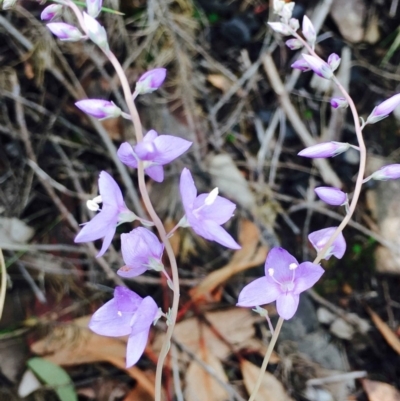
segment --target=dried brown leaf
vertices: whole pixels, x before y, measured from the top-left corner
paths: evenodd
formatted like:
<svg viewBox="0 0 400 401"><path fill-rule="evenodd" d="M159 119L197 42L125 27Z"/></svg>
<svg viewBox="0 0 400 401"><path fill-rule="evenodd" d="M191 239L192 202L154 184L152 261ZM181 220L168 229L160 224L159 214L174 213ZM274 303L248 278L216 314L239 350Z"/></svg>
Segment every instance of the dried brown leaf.
<svg viewBox="0 0 400 401"><path fill-rule="evenodd" d="M214 370L213 376L195 361L191 362L185 376L186 381L185 396L185 401L224 401L230 397L226 389L214 378L216 377L225 383L229 382L220 361L211 351L207 346L198 353L198 357Z"/></svg>
<svg viewBox="0 0 400 401"><path fill-rule="evenodd" d="M255 224L248 220L242 220L239 238L242 248L235 252L230 262L223 267L211 273L196 287L191 290L190 294L194 300L204 299L218 286L226 282L232 276L240 272L261 264L265 261L268 251L268 249L264 246L258 246L259 242L260 234L259 230Z"/></svg>
<svg viewBox="0 0 400 401"><path fill-rule="evenodd" d="M274 375L265 371L261 385L255 398L255 401L293 401L287 394L283 386ZM240 364L242 374L245 386L248 393L251 394L257 381L260 371L259 367L243 359Z"/></svg>
<svg viewBox="0 0 400 401"><path fill-rule="evenodd" d="M397 389L390 385L386 383L364 379L362 382L363 387L368 397L369 401L400 401L400 393Z"/></svg>
<svg viewBox="0 0 400 401"><path fill-rule="evenodd" d="M370 315L373 322L380 332L388 344L400 355L400 340L398 337L390 328L373 310L368 307L367 306L367 310Z"/></svg>
<svg viewBox="0 0 400 401"><path fill-rule="evenodd" d="M226 77L222 75L218 74L210 74L207 76L207 80L215 87L225 93L226 92L231 88L232 84L232 82Z"/></svg>

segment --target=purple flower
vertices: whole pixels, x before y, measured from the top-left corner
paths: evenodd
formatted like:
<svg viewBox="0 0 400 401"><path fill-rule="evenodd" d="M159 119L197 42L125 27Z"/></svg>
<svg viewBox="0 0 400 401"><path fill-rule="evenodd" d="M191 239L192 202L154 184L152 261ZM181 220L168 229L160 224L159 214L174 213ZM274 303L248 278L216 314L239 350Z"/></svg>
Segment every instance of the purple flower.
<svg viewBox="0 0 400 401"><path fill-rule="evenodd" d="M390 113L394 111L394 109L400 105L400 93L391 97L380 104L374 108L367 120L366 123L371 124L375 123L387 117Z"/></svg>
<svg viewBox="0 0 400 401"><path fill-rule="evenodd" d="M55 22L51 23L48 23L47 26L53 34L63 41L77 41L81 40L84 36L79 30L79 29L69 24L61 22Z"/></svg>
<svg viewBox="0 0 400 401"><path fill-rule="evenodd" d="M392 164L383 167L378 170L371 175L371 179L379 180L383 181L396 179L400 178L400 164Z"/></svg>
<svg viewBox="0 0 400 401"><path fill-rule="evenodd" d="M338 155L348 150L351 144L331 141L331 142L322 143L311 146L304 149L297 154L300 156L310 158L324 158L333 157Z"/></svg>
<svg viewBox="0 0 400 401"><path fill-rule="evenodd" d="M208 194L201 194L197 196L197 191L190 171L186 168L184 168L181 175L180 184L180 190L182 201L186 215L180 222L180 226L185 227L192 227L197 234L206 239L217 242L231 249L241 249L240 245L221 227L233 215L236 205L227 199L222 197L218 196L218 188L216 188Z"/></svg>
<svg viewBox="0 0 400 401"><path fill-rule="evenodd" d="M126 365L127 368L133 366L140 358L144 351L151 326L158 315L158 307L154 301L150 296L143 298L127 288L121 286L117 286L114 291L114 298L98 309L93 315L89 323L89 328L97 334L112 337L117 337L129 335L127 346Z"/></svg>
<svg viewBox="0 0 400 401"><path fill-rule="evenodd" d="M340 66L341 59L336 53L332 53L328 58L327 62L333 72L334 71L338 68L339 64Z"/></svg>
<svg viewBox="0 0 400 401"><path fill-rule="evenodd" d="M315 42L316 38L316 32L314 27L310 19L306 16L304 16L303 19L302 28L302 32L308 43L312 45L313 46Z"/></svg>
<svg viewBox="0 0 400 401"><path fill-rule="evenodd" d="M347 108L349 104L348 103L346 99L342 97L335 97L330 100L330 102L331 106L336 109L338 109Z"/></svg>
<svg viewBox="0 0 400 401"><path fill-rule="evenodd" d="M303 72L310 71L311 69L309 65L306 60L302 59L299 59L295 61L291 66L293 69L297 69Z"/></svg>
<svg viewBox="0 0 400 401"><path fill-rule="evenodd" d="M141 75L136 84L135 91L136 94L144 94L152 92L158 89L163 83L165 79L166 75L166 68L156 68L151 70L150 70L145 73Z"/></svg>
<svg viewBox="0 0 400 401"><path fill-rule="evenodd" d="M285 42L286 46L292 50L294 50L299 49L303 47L303 45L301 41L297 39L290 39Z"/></svg>
<svg viewBox="0 0 400 401"><path fill-rule="evenodd" d="M193 143L178 137L167 135L159 135L155 130L151 130L144 136L143 140L133 147L128 142L122 143L117 152L118 156L123 163L133 168L137 168L138 164L138 159L143 161L145 171L155 182L162 182L164 178L164 173L163 166L169 163L184 153Z"/></svg>
<svg viewBox="0 0 400 401"><path fill-rule="evenodd" d="M292 30L296 32L299 28L300 25L298 19L294 18L290 18L289 22L289 26Z"/></svg>
<svg viewBox="0 0 400 401"><path fill-rule="evenodd" d="M333 74L333 73L329 65L325 62L319 58L310 55L302 54L303 57L313 71L318 75L323 78L328 79L332 78Z"/></svg>
<svg viewBox="0 0 400 401"><path fill-rule="evenodd" d="M318 253L321 251L337 229L337 227L329 227L309 234L308 238ZM346 248L346 242L341 231L340 233L334 241L323 257L323 259L329 260L332 255L339 259L343 258Z"/></svg>
<svg viewBox="0 0 400 401"><path fill-rule="evenodd" d="M277 311L280 317L287 320L293 317L298 307L299 301L299 294L311 288L320 278L324 272L321 266L308 262L299 263L295 258L284 249L279 247L271 248L265 263L265 276L257 279L243 288L239 295L238 306L247 307L256 307L276 301Z"/></svg>
<svg viewBox="0 0 400 401"><path fill-rule="evenodd" d="M111 243L116 230L117 225L126 222L132 222L138 217L127 208L124 202L120 188L113 178L107 172L101 171L98 182L102 205L102 209L92 220L85 224L74 240L77 243L93 241L104 237L103 243L100 251L97 255L98 258L103 255Z"/></svg>
<svg viewBox="0 0 400 401"><path fill-rule="evenodd" d="M100 25L98 21L87 13L83 12L83 17L85 26L87 30L88 35L91 40L104 51L107 52L109 49L107 34L104 27Z"/></svg>
<svg viewBox="0 0 400 401"><path fill-rule="evenodd" d="M102 0L86 0L86 4L87 12L91 17L95 18L100 14L102 7Z"/></svg>
<svg viewBox="0 0 400 401"><path fill-rule="evenodd" d="M62 10L62 5L58 4L52 4L44 8L40 16L43 21L51 20L60 14Z"/></svg>
<svg viewBox="0 0 400 401"><path fill-rule="evenodd" d="M161 259L164 251L164 247L153 233L147 229L142 227L137 227L128 234L121 234L121 248L123 259L126 265L120 268L117 273L121 276L128 278L140 275L149 269L160 271L164 269Z"/></svg>
<svg viewBox="0 0 400 401"><path fill-rule="evenodd" d="M84 112L92 116L101 120L117 117L121 115L121 109L112 102L110 101L99 99L87 99L76 102L75 105Z"/></svg>
<svg viewBox="0 0 400 401"><path fill-rule="evenodd" d="M280 22L268 22L268 24L271 28L273 30L276 32L286 36L289 35L291 35L291 30L288 25Z"/></svg>
<svg viewBox="0 0 400 401"><path fill-rule="evenodd" d="M332 187L317 187L314 191L318 196L321 200L330 205L336 206L340 206L345 204L346 202L347 204L347 194L341 191L340 189Z"/></svg>

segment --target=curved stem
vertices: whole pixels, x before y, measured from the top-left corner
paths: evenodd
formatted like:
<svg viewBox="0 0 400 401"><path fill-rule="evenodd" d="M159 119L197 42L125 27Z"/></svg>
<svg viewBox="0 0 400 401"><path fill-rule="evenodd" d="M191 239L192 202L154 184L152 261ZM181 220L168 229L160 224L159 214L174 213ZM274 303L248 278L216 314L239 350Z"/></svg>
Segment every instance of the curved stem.
<svg viewBox="0 0 400 401"><path fill-rule="evenodd" d="M258 392L260 386L262 382L263 377L267 367L274 348L282 327L284 320L284 319L280 317L278 321L272 337L270 342L262 364L258 378L251 395L248 401L254 401Z"/></svg>
<svg viewBox="0 0 400 401"><path fill-rule="evenodd" d="M6 286L7 282L6 269L4 257L2 250L0 248L0 258L1 278L0 301L0 321L1 319L4 307L5 300L6 294Z"/></svg>

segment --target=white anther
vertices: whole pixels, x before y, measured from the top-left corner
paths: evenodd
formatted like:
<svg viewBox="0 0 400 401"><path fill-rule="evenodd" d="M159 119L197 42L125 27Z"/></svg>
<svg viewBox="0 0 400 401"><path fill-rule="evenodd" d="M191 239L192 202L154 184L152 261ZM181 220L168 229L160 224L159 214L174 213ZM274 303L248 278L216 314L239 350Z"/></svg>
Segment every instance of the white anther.
<svg viewBox="0 0 400 401"><path fill-rule="evenodd" d="M102 203L102 199L101 195L99 195L97 196L91 200L88 200L86 203L88 209L92 211L98 211L99 209L99 204Z"/></svg>
<svg viewBox="0 0 400 401"><path fill-rule="evenodd" d="M219 193L218 186L211 191L205 199L204 203L206 204L204 205L209 205L213 204L217 197Z"/></svg>
<svg viewBox="0 0 400 401"><path fill-rule="evenodd" d="M296 263L292 263L289 265L289 269L291 270L295 270L298 266Z"/></svg>
<svg viewBox="0 0 400 401"><path fill-rule="evenodd" d="M117 312L118 316L122 317L122 313L123 312L119 311Z"/></svg>
<svg viewBox="0 0 400 401"><path fill-rule="evenodd" d="M268 271L269 276L271 276L271 278L274 274L274 269L273 268L269 268Z"/></svg>

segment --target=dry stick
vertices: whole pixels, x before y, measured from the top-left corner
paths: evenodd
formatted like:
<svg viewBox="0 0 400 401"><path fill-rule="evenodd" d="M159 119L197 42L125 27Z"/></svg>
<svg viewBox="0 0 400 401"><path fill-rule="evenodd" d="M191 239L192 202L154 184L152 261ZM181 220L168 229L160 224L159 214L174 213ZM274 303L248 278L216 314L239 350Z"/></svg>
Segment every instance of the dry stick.
<svg viewBox="0 0 400 401"><path fill-rule="evenodd" d="M2 316L5 301L6 293L7 278L6 273L6 269L4 257L2 250L1 248L0 251L0 259L1 275L1 279L0 300L0 321Z"/></svg>

